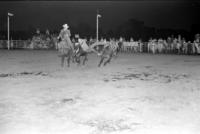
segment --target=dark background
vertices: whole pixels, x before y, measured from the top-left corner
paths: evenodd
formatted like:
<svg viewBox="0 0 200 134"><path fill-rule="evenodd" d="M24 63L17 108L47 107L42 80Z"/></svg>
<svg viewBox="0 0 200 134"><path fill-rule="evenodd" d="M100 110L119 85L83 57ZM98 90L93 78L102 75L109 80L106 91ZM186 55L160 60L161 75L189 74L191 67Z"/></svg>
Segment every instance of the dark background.
<svg viewBox="0 0 200 134"><path fill-rule="evenodd" d="M188 40L193 40L194 34L200 32L200 23L199 18L200 6L200 2L196 0L189 1L183 0L151 0L115 1L85 1L81 0L77 1L66 1L0 1L0 39L6 39L7 23L7 12L11 12L15 15L10 18L11 33L12 39L26 39L31 38L36 31L36 27L40 29L42 33L45 33L46 29L49 29L51 33L58 33L62 27L63 24L67 23L70 27L72 34L78 33L83 37L95 37L96 31L96 17L97 9L102 16L99 20L99 31L100 37L104 37L108 38L113 37L119 38L120 35L128 39L132 37L137 40L138 39L147 40L151 37L159 38L160 37L165 38L169 36L176 36L180 34Z"/></svg>

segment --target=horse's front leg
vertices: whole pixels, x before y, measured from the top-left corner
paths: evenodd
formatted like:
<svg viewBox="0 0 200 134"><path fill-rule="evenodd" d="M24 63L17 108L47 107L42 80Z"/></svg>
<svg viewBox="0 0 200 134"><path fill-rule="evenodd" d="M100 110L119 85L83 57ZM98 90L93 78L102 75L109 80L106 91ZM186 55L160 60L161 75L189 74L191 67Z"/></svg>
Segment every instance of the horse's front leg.
<svg viewBox="0 0 200 134"><path fill-rule="evenodd" d="M70 67L70 63L71 57L72 56L68 55L67 62L67 66Z"/></svg>

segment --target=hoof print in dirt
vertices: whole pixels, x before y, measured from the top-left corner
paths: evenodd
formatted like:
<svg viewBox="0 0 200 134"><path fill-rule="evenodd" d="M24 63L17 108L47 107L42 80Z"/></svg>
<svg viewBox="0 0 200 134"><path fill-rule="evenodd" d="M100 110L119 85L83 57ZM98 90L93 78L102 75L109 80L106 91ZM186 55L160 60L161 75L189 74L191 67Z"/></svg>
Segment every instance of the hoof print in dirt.
<svg viewBox="0 0 200 134"><path fill-rule="evenodd" d="M72 98L65 98L61 100L62 103L73 104L77 102Z"/></svg>
<svg viewBox="0 0 200 134"><path fill-rule="evenodd" d="M102 80L105 82L109 82L109 80L107 79Z"/></svg>
<svg viewBox="0 0 200 134"><path fill-rule="evenodd" d="M0 74L0 77L9 77L11 75L9 74Z"/></svg>
<svg viewBox="0 0 200 134"><path fill-rule="evenodd" d="M120 132L127 130L130 130L135 129L136 126L141 125L140 123L128 123L124 120L121 119L117 120L101 120L103 119L99 120L90 121L86 123L88 126L95 127L96 131L95 129L95 132L103 132L107 133Z"/></svg>
<svg viewBox="0 0 200 134"><path fill-rule="evenodd" d="M145 68L150 69L148 68L152 68L152 66L145 66Z"/></svg>
<svg viewBox="0 0 200 134"><path fill-rule="evenodd" d="M112 81L123 80L129 80L136 79L145 80L149 80L149 77L152 75L148 73L140 73L142 74L136 73L127 73L129 74L125 74L113 75Z"/></svg>
<svg viewBox="0 0 200 134"><path fill-rule="evenodd" d="M159 78L163 80L164 83L168 83L179 80L184 79L189 77L189 75L183 74L175 74L169 75L162 74L158 75L158 80Z"/></svg>

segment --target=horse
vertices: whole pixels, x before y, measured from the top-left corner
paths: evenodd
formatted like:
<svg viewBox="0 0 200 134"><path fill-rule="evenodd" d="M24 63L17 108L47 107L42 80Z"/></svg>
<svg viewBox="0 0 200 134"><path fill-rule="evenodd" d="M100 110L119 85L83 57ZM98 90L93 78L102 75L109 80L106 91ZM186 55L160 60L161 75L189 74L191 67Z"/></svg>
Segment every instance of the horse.
<svg viewBox="0 0 200 134"><path fill-rule="evenodd" d="M61 67L64 67L64 62L66 56L67 59L67 66L70 67L70 61L73 55L73 49L69 46L65 44L68 42L64 41L61 41L57 43L58 47L58 50L60 54L59 53L59 57L61 57Z"/></svg>

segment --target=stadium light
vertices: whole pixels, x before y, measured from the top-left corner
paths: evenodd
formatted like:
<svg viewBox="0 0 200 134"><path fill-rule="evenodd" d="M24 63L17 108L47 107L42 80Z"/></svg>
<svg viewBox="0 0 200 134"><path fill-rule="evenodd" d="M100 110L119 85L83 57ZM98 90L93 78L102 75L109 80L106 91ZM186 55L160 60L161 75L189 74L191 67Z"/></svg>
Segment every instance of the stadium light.
<svg viewBox="0 0 200 134"><path fill-rule="evenodd" d="M7 47L9 51L10 48L10 19L9 18L15 15L13 14L8 12L7 17L7 25L8 31L7 32L8 36Z"/></svg>
<svg viewBox="0 0 200 134"><path fill-rule="evenodd" d="M96 23L96 37L98 43L98 31L99 23L98 18L102 17L101 16L97 11L96 21L97 25Z"/></svg>

